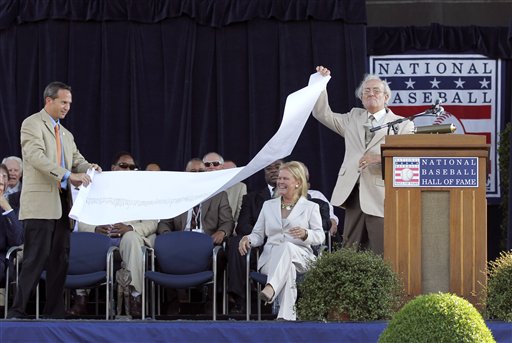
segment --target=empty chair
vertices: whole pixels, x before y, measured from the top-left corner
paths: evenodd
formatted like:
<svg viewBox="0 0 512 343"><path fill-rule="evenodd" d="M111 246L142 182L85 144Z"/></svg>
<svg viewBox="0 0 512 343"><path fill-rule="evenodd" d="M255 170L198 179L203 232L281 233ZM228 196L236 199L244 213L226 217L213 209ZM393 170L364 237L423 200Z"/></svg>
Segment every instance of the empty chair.
<svg viewBox="0 0 512 343"><path fill-rule="evenodd" d="M168 288L182 289L211 284L213 285L213 297L212 306L213 320L216 320L217 286L217 254L221 247L215 246L211 237L203 233L184 231L176 231L157 236L153 249L145 247L146 252L145 257L149 259L151 270L145 270L144 277L151 282L151 303L152 317L155 318L155 284ZM143 301L142 318L145 319L146 283L143 284L142 301ZM155 257L158 262L159 267L159 271L155 271ZM147 266L146 261L143 266Z"/></svg>
<svg viewBox="0 0 512 343"><path fill-rule="evenodd" d="M113 277L114 261L113 254L118 248L111 245L111 239L104 235L88 232L75 232L70 235L70 249L68 273L66 277L65 285L65 289L94 288L104 285L106 289L106 312L105 314L107 321L110 317L113 298ZM39 313L38 305L39 303L39 286L36 293L37 295L37 303L36 316L38 319ZM41 279L46 280L46 272L42 272Z"/></svg>

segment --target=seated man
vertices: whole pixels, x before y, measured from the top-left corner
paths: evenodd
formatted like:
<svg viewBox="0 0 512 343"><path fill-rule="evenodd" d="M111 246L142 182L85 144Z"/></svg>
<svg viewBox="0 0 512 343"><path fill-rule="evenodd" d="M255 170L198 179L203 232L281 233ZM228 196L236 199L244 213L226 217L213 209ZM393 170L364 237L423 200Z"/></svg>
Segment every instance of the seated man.
<svg viewBox="0 0 512 343"><path fill-rule="evenodd" d="M21 190L16 190L16 186L14 189L7 189L10 181L11 174L9 172L9 168L3 162L0 166L0 179L2 179L4 183L4 187L5 189L2 196L7 199L10 205L16 211L16 217L19 210ZM21 181L17 183L17 188L20 189L21 187ZM8 160L12 163L17 164L17 160ZM14 156L10 158L15 158Z"/></svg>
<svg viewBox="0 0 512 343"><path fill-rule="evenodd" d="M161 220L158 224L158 234L164 234L173 231L192 231L201 232L211 236L215 245L221 245L232 233L234 226L232 211L228 201L226 192L220 192L220 193L206 200L202 203L187 211L173 218ZM206 171L205 166L201 159L195 158L188 162L185 171L190 172L202 172ZM225 268L226 259L221 250L218 256L218 275L221 276Z"/></svg>
<svg viewBox="0 0 512 343"><path fill-rule="evenodd" d="M17 246L23 244L23 229L21 223L19 222L17 213L11 206L8 201L3 195L7 187L7 179L0 174L0 284L3 287L6 267L6 254L10 247ZM5 289L0 287L0 314L4 309L4 293ZM6 166L2 165L0 166L4 167Z"/></svg>
<svg viewBox="0 0 512 343"><path fill-rule="evenodd" d="M132 317L141 317L141 296L143 280L143 255L141 247L146 246L152 247L154 242L157 226L157 220L138 220L121 223L107 223L104 225L95 226L80 222L78 224L78 231L93 232L111 237L112 245L119 247L121 258L130 274L131 278L130 286L131 286L130 308ZM111 168L112 171L124 171L138 169L131 154L127 152L119 152L114 159ZM87 313L87 293L83 290L77 290L77 294L73 308L68 313L72 315L83 315Z"/></svg>
<svg viewBox="0 0 512 343"><path fill-rule="evenodd" d="M227 195L229 204L232 210L232 214L235 225L237 223L241 208L242 204L243 197L247 192L247 187L244 182L239 182L224 191L228 194ZM202 160L206 168L206 171L213 171L231 168L236 168L236 165L232 162L226 166L223 157L219 154L215 152L211 152L204 155L203 160Z"/></svg>
<svg viewBox="0 0 512 343"><path fill-rule="evenodd" d="M22 179L23 166L22 159L16 156L10 156L3 159L2 162L7 168L9 173L9 177L4 194L9 195L17 192L21 192L22 184L21 177Z"/></svg>

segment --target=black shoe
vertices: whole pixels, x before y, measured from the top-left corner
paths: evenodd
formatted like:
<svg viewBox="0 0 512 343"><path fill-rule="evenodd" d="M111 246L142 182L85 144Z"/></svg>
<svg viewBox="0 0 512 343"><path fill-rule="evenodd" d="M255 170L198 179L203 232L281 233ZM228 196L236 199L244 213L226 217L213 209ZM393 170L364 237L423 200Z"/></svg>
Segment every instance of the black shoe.
<svg viewBox="0 0 512 343"><path fill-rule="evenodd" d="M67 315L72 317L86 315L88 314L87 307L88 296L84 295L78 295L74 297L74 303L71 309L67 311Z"/></svg>
<svg viewBox="0 0 512 343"><path fill-rule="evenodd" d="M241 297L231 293L229 296L228 301L228 305L229 313L232 314L244 314L245 312L245 299Z"/></svg>
<svg viewBox="0 0 512 343"><path fill-rule="evenodd" d="M130 296L130 315L133 317L142 317L142 299L141 295L140 295L136 297Z"/></svg>
<svg viewBox="0 0 512 343"><path fill-rule="evenodd" d="M9 310L6 319L18 320L21 319L27 319L30 317L24 313L14 310Z"/></svg>

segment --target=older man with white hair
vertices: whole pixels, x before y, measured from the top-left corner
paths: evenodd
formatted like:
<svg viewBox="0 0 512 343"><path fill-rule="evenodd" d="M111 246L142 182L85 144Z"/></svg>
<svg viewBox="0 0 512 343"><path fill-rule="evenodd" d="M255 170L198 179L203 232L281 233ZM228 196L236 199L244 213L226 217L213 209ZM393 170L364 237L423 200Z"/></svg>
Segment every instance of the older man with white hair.
<svg viewBox="0 0 512 343"><path fill-rule="evenodd" d="M7 166L9 172L9 176L7 186L4 195L6 197L13 193L20 192L22 185L21 181L22 173L22 168L23 166L22 159L16 156L10 156L3 159L1 163Z"/></svg>

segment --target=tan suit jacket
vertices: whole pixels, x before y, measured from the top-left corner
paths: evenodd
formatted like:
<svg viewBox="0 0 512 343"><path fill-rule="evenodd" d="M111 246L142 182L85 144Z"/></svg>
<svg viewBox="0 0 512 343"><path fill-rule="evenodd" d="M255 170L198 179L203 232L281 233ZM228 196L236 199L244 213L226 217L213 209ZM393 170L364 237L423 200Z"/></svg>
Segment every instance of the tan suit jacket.
<svg viewBox="0 0 512 343"><path fill-rule="evenodd" d="M226 192L222 192L201 203L201 211L200 215L202 228L205 233L211 236L218 231L224 231L227 238L233 233L234 223L231 208L229 204ZM186 229L188 213L187 211L176 217L169 219L161 220L158 225L158 234L162 234L171 231L182 231Z"/></svg>
<svg viewBox="0 0 512 343"><path fill-rule="evenodd" d="M333 112L328 103L327 91L323 91L317 101L313 110L313 116L330 129L345 138L345 156L338 174L336 185L332 193L331 203L336 206L342 207L359 179L359 191L361 210L368 215L384 217L384 181L382 177L382 168L381 164L370 166L360 171L359 166L359 161L364 154L368 153L381 154L380 147L385 141L387 129L376 130L374 138L365 146L365 130L364 125L368 119L367 110L360 108L353 108L349 113L341 114ZM404 121L398 125L398 134L410 134L414 128L414 124L410 121ZM402 118L388 111L383 119L382 124ZM390 135L394 134L391 129Z"/></svg>
<svg viewBox="0 0 512 343"><path fill-rule="evenodd" d="M232 210L232 213L235 225L238 220L241 208L244 195L247 194L247 187L245 183L240 182L225 190L227 194L229 204Z"/></svg>
<svg viewBox="0 0 512 343"><path fill-rule="evenodd" d="M48 113L44 109L32 115L24 120L21 127L21 142L23 165L23 184L20 201L19 219L59 219L62 215L62 211L58 185L68 170L72 172L86 172L90 165L80 153L75 143L74 138L70 131L60 125L65 168L57 165L56 148L56 142L53 124Z"/></svg>

